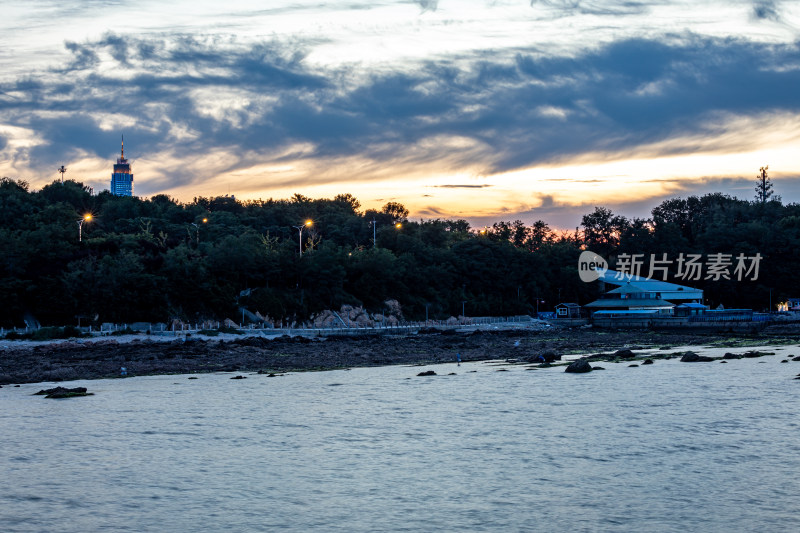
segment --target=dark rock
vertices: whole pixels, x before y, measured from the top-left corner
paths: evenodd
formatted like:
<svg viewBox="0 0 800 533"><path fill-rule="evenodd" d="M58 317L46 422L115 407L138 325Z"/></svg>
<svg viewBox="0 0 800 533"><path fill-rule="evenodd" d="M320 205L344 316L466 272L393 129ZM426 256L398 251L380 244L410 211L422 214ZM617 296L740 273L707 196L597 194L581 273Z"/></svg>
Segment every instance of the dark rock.
<svg viewBox="0 0 800 533"><path fill-rule="evenodd" d="M592 371L592 367L586 358L581 358L571 363L565 370L565 372L572 373L586 373Z"/></svg>
<svg viewBox="0 0 800 533"><path fill-rule="evenodd" d="M723 355L723 359L726 360L739 359L743 356L736 354L730 353L726 353Z"/></svg>
<svg viewBox="0 0 800 533"><path fill-rule="evenodd" d="M683 355L680 361L683 362L707 362L715 360L710 357L705 356L701 356L693 352L689 351Z"/></svg>
<svg viewBox="0 0 800 533"><path fill-rule="evenodd" d="M788 360L782 360L781 363L788 363Z"/></svg>
<svg viewBox="0 0 800 533"><path fill-rule="evenodd" d="M83 387L70 388L58 387L50 389L41 390L34 395L45 395L46 398L50 398L57 399L92 395L92 393L87 393L87 389Z"/></svg>
<svg viewBox="0 0 800 533"><path fill-rule="evenodd" d="M624 359L634 358L635 354L629 349L622 349L615 352L613 356L618 357Z"/></svg>
<svg viewBox="0 0 800 533"><path fill-rule="evenodd" d="M245 378L247 377L242 375L239 375L232 377L229 379L236 380L247 379Z"/></svg>
<svg viewBox="0 0 800 533"><path fill-rule="evenodd" d="M194 380L198 379L197 377L193 376L186 378L190 380Z"/></svg>
<svg viewBox="0 0 800 533"><path fill-rule="evenodd" d="M653 360L651 359L647 359L641 364L644 365L650 365L654 364Z"/></svg>
<svg viewBox="0 0 800 533"><path fill-rule="evenodd" d="M561 356L552 351L545 351L539 356L543 362L550 363L561 360Z"/></svg>
<svg viewBox="0 0 800 533"><path fill-rule="evenodd" d="M593 372L595 370L605 370L605 368L600 366L596 366L592 367Z"/></svg>
<svg viewBox="0 0 800 533"><path fill-rule="evenodd" d="M748 358L756 358L765 356L770 355L774 355L774 352L765 352L753 351L749 351L745 353L744 352L743 357Z"/></svg>
<svg viewBox="0 0 800 533"><path fill-rule="evenodd" d="M632 364L628 365L628 367L639 367L639 365L637 364Z"/></svg>
<svg viewBox="0 0 800 533"><path fill-rule="evenodd" d="M84 387L77 387L71 389L59 386L54 388L48 389L44 389L39 391L34 395L45 395L62 392L67 392L84 393L88 390Z"/></svg>
<svg viewBox="0 0 800 533"><path fill-rule="evenodd" d="M720 363L727 364L727 361L725 360L723 360L719 362L722 362Z"/></svg>
<svg viewBox="0 0 800 533"><path fill-rule="evenodd" d="M426 371L418 373L417 376L423 377L426 376L433 376L437 375L435 371L431 370L427 371Z"/></svg>
<svg viewBox="0 0 800 533"><path fill-rule="evenodd" d="M800 361L800 356L796 356L798 357L795 357L791 360L796 362Z"/></svg>

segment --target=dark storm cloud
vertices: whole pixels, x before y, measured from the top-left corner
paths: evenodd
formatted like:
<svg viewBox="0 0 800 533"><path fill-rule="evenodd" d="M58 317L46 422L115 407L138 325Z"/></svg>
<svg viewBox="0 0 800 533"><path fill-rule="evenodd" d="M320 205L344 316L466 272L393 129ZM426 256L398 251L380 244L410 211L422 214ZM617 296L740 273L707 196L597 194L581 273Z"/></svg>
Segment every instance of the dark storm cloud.
<svg viewBox="0 0 800 533"><path fill-rule="evenodd" d="M624 40L578 56L545 56L523 51L504 59L498 54L483 53L480 57L433 61L388 74L367 73L348 67L332 71L309 67L304 57L308 44L279 42L244 45L232 39L201 39L182 36L148 39L110 34L95 42L66 43L73 60L0 86L1 108L9 125L31 128L46 142L30 155L45 168L83 150L108 159L118 151L118 133L126 133L133 153L150 154L171 146L179 154L204 154L219 148L242 159L231 167L265 161L245 160L254 153L277 153L297 143L313 146L305 158L363 156L381 164L435 164L444 160L453 168L476 167L487 173L514 170L591 151L624 151L665 140L701 135L711 139L726 132L718 116L800 111L796 90L800 83L800 53L797 45L772 45L729 39L673 37L669 43L642 39ZM223 117L201 111L193 91L209 91L223 104L232 92L241 93L243 104L226 110ZM120 132L102 129L95 116L113 112L137 120ZM189 168L170 177L178 185L208 178ZM671 153L692 152L696 146L672 141ZM451 138L470 139L465 146L422 141ZM99 56L113 57L116 69L98 68ZM174 135L176 127L188 135Z"/></svg>

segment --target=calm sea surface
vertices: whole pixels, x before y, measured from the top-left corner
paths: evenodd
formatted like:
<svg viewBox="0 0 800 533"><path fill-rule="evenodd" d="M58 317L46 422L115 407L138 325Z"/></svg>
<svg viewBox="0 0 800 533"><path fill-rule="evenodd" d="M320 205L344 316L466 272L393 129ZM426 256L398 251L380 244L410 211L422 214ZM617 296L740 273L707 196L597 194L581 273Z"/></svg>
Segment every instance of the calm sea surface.
<svg viewBox="0 0 800 533"><path fill-rule="evenodd" d="M799 347L782 347L775 356L718 363L680 363L675 359L637 368L602 362L606 370L584 375L565 374L562 368L527 370L523 367L483 363L378 368L291 374L275 378L252 374L243 380L230 380L231 374L168 376L73 382L65 386L87 386L95 396L53 401L32 394L50 383L0 389L0 530L5 532L182 531L727 531L800 531L800 379L800 362L779 363L789 353L800 354ZM439 376L415 377L420 370L434 369Z"/></svg>

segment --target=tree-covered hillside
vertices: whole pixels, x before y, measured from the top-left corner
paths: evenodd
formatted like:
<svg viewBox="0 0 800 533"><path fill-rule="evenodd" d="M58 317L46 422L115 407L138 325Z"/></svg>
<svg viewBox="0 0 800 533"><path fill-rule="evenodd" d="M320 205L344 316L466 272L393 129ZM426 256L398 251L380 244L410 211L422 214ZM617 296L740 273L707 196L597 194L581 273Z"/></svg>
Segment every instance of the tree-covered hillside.
<svg viewBox="0 0 800 533"><path fill-rule="evenodd" d="M161 194L148 199L90 194L88 188L74 181L56 182L32 192L24 181L3 178L0 189L0 326L20 325L27 313L45 324L73 324L78 316L101 322L164 321L174 318L192 320L237 317L239 305L276 319L304 319L325 309L337 309L344 304L360 305L379 313L388 299L398 299L407 318L459 316L463 308L469 316L523 314L552 309L559 300L586 303L599 295L599 285L580 282L577 257L587 248L610 260L635 254L668 254L673 260L682 254L762 254L758 280L672 280L705 289L711 304L762 309L768 307L771 288L773 303L800 294L793 272L800 246L800 206L770 202L747 202L719 194L668 200L653 209L651 220L628 220L601 207L584 217L580 232L554 231L541 221L529 227L520 222L498 222L488 229L471 228L465 220L410 221L405 207L391 202L379 210L361 211L359 201L347 193L331 199L310 199L297 194L292 199L242 202L230 197L198 198L186 205Z"/></svg>

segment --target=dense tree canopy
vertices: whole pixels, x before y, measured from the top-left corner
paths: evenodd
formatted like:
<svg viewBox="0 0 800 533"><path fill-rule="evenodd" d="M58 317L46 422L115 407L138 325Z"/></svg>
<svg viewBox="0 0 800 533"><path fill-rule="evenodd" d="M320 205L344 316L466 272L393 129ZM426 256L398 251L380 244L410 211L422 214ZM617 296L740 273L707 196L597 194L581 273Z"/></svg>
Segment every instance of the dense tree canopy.
<svg viewBox="0 0 800 533"><path fill-rule="evenodd" d="M653 209L651 219L627 219L601 207L583 217L582 231L558 232L540 220L528 227L520 221L496 223L485 231L473 231L465 220L408 220L408 209L397 203L387 203L382 209L361 211L359 200L346 193L330 199L311 199L298 194L290 199L240 202L232 197L197 198L185 205L163 194L147 199L91 194L88 188L75 181L55 182L33 192L25 182L3 178L0 189L0 326L21 325L24 316L33 316L44 324L72 324L78 317L101 322L118 322L239 317L239 306L275 319L304 319L324 309L337 309L343 304L361 305L380 313L388 299L399 300L407 318L446 317L466 311L470 316L518 314L551 311L558 300L586 303L599 295L599 285L582 283L577 273L578 256L585 248L601 254L613 265L621 258L641 254L645 259L666 254L674 260L682 254L762 254L758 280L717 279L681 280L671 271L671 281L704 288L710 304L762 309L768 306L771 289L773 302L800 294L792 273L800 248L800 205L782 205L779 200L749 202L718 194L668 200ZM92 213L92 220L80 223L85 213ZM78 225L82 224L82 242L78 240Z"/></svg>

